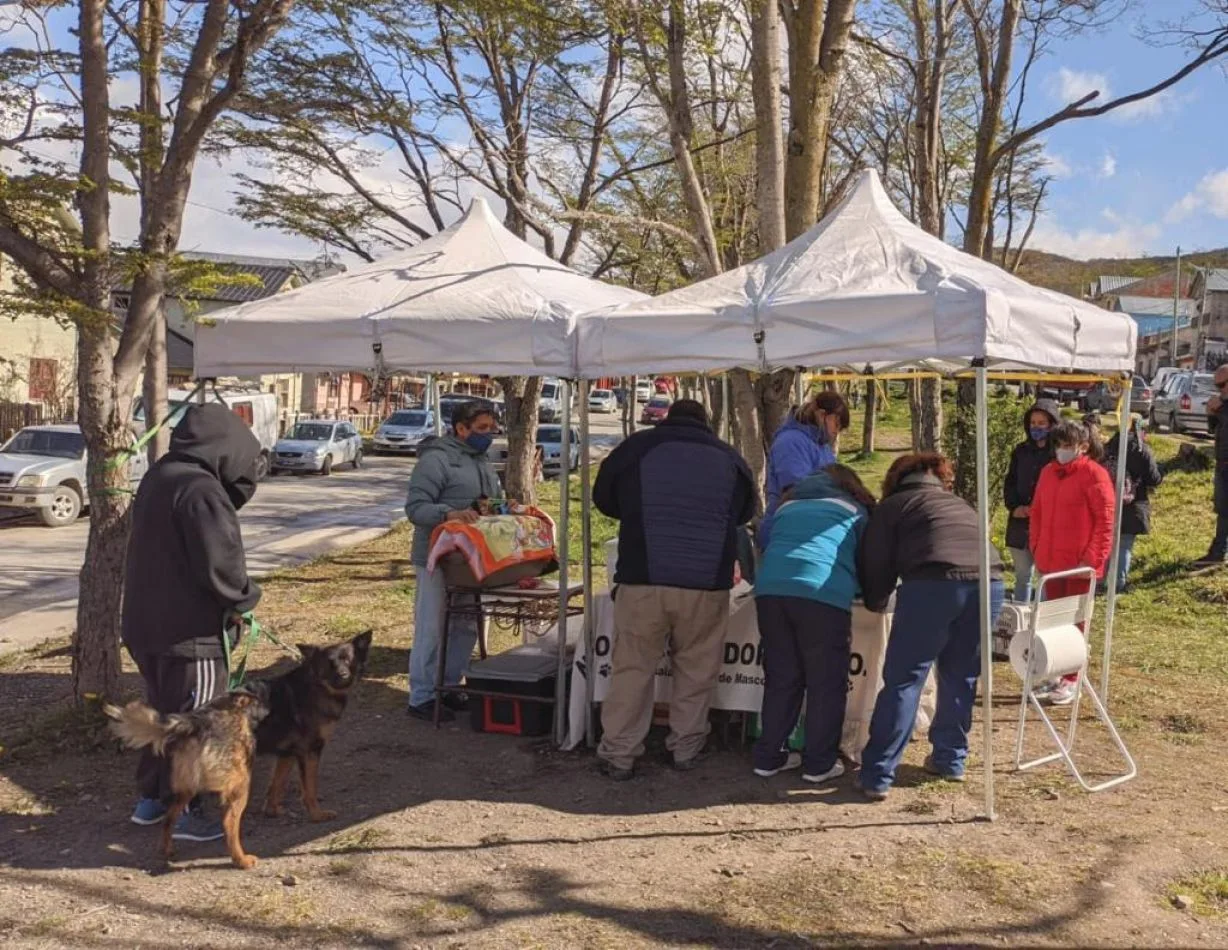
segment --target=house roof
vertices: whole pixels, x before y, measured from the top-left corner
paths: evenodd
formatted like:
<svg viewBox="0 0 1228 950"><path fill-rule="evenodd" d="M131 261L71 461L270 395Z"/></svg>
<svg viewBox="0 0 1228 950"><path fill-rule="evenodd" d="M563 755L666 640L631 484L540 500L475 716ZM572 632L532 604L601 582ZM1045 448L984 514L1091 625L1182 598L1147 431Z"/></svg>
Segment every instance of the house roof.
<svg viewBox="0 0 1228 950"><path fill-rule="evenodd" d="M1144 313L1129 313L1138 325L1138 333L1140 339L1158 334L1171 333L1173 324L1171 315L1166 317L1160 315ZM1179 329L1190 327L1190 316L1182 315L1179 319Z"/></svg>
<svg viewBox="0 0 1228 950"><path fill-rule="evenodd" d="M180 256L187 260L206 262L218 265L220 270L228 274L254 276L260 280L261 284L224 284L190 295L193 299L229 303L240 303L264 299L291 287L342 271L345 267L325 261L282 258L272 258L204 252L182 252ZM130 283L114 287L115 293L125 293L130 290Z"/></svg>
<svg viewBox="0 0 1228 950"><path fill-rule="evenodd" d="M1223 292L1228 291L1228 269L1218 268L1212 268L1207 271L1207 288L1208 292Z"/></svg>
<svg viewBox="0 0 1228 950"><path fill-rule="evenodd" d="M1134 315L1152 315L1167 316L1171 322L1174 306L1174 302L1171 296L1167 298L1157 297L1124 295L1117 297L1117 310ZM1189 298L1182 298L1177 301L1178 313L1184 317L1193 316L1197 311L1197 301Z"/></svg>
<svg viewBox="0 0 1228 950"><path fill-rule="evenodd" d="M1097 278L1093 288L1093 296L1101 296L1136 282L1140 279L1134 276L1114 275L1102 275Z"/></svg>

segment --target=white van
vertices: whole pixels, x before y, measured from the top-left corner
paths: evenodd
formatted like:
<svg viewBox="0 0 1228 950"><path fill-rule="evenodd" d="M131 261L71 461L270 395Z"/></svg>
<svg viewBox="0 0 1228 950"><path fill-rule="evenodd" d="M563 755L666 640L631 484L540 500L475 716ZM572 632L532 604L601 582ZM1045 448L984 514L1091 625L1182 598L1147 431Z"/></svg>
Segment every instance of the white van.
<svg viewBox="0 0 1228 950"><path fill-rule="evenodd" d="M220 396L222 402L249 425L261 445L261 455L258 462L257 477L262 480L268 474L273 450L279 438L278 404L275 394L251 390L217 390L216 397L212 388L205 391L205 402L214 401ZM182 403L191 396L191 390L169 389L167 396L169 404ZM145 414L143 400L138 398L134 410L134 420L139 431L144 432ZM172 428L176 425L186 409L185 405L170 418L168 425ZM194 401L201 399L199 393Z"/></svg>

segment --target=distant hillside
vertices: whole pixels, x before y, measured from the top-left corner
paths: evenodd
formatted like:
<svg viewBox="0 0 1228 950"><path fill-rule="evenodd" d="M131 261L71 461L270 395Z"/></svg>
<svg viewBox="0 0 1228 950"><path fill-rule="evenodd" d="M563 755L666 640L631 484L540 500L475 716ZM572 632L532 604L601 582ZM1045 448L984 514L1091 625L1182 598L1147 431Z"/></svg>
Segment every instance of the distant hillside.
<svg viewBox="0 0 1228 950"><path fill-rule="evenodd" d="M1024 253L1018 273L1020 277L1032 283L1078 297L1086 294L1088 285L1100 275L1116 275L1146 277L1174 270L1176 256L1163 256L1128 258L1106 258L1081 261L1042 251L1029 250ZM1182 265L1228 268L1228 247L1182 256Z"/></svg>

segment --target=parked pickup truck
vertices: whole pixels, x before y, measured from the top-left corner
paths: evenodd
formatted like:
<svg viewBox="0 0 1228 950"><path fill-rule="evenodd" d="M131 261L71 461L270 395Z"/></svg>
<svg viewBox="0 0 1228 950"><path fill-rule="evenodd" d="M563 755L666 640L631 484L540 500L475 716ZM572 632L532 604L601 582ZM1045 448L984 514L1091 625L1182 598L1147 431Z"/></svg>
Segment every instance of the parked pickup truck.
<svg viewBox="0 0 1228 950"><path fill-rule="evenodd" d="M84 438L77 424L28 426L16 433L0 451L0 508L25 509L37 513L44 524L50 527L68 526L76 521L86 506L86 455ZM130 462L130 479L134 488L148 469L145 453L140 452Z"/></svg>

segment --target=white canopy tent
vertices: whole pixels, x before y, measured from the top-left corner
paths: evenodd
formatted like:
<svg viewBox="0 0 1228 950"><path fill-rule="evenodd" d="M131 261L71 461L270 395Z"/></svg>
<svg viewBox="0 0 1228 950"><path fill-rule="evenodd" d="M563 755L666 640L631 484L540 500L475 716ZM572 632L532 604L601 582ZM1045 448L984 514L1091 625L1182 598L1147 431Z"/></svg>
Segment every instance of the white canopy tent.
<svg viewBox="0 0 1228 950"><path fill-rule="evenodd" d="M483 199L475 197L465 215L453 225L411 249L298 289L221 312L198 327L195 343L195 371L198 378L284 372L391 371L463 372L493 375L539 375L574 376L574 322L578 312L645 299L640 292L591 279L548 257L504 228ZM564 479L559 527L560 618L566 618L568 596L568 482ZM559 637L558 692L566 690L566 637ZM564 701L557 701L556 734L562 736ZM564 400L564 441L570 425L570 399Z"/></svg>
<svg viewBox="0 0 1228 950"><path fill-rule="evenodd" d="M590 279L548 257L501 226L484 199L475 198L464 216L450 227L413 248L286 293L212 314L198 328L195 341L195 370L198 377L243 376L281 372L369 371L374 365L392 371L466 372L493 375L574 375L573 323L578 312L645 299L643 293Z"/></svg>
<svg viewBox="0 0 1228 950"><path fill-rule="evenodd" d="M892 205L874 171L864 172L847 197L815 227L775 252L745 266L655 298L586 315L577 324L578 377L615 375L828 366L920 367L950 371L972 367L976 380L978 509L981 513L980 551L985 809L993 818L992 681L987 385L989 368L1131 374L1138 334L1133 319L1029 284L980 259L957 250L913 225ZM1116 576L1126 452L1119 452L1116 521L1110 577ZM1110 584L1107 610L1103 688L1106 692L1117 585ZM1122 432L1128 421L1128 398L1120 400Z"/></svg>
<svg viewBox="0 0 1228 950"><path fill-rule="evenodd" d="M578 325L578 375L587 378L648 372L688 372L746 368L925 363L964 366L979 358L991 366L1037 367L1052 370L1132 371L1137 329L1132 319L1024 282L993 265L958 250L912 224L893 206L874 171L865 171L842 202L815 227L782 248L740 268L648 300L585 316Z"/></svg>

